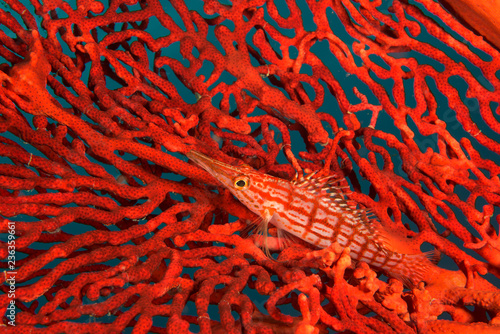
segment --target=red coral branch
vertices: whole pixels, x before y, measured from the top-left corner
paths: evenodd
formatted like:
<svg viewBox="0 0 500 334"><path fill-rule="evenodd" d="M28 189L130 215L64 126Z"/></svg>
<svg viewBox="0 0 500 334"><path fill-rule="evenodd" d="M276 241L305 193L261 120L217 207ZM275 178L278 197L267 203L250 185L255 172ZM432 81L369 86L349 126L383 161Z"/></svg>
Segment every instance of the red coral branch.
<svg viewBox="0 0 500 334"><path fill-rule="evenodd" d="M8 0L0 10L0 81L0 253L4 273L0 305L6 332L134 332L271 333L326 333L329 328L340 332L388 333L497 331L500 311L499 272L500 136L499 110L500 56L498 50L459 22L435 1L305 1L233 1L230 6L211 0L198 9L188 1L111 1L107 6L97 1L83 0L71 5L61 0L33 1L28 7L16 0ZM248 233L247 225L258 220L205 172L187 162L184 154L193 149L229 163L246 163L264 172L290 180L296 172L313 171L345 177L340 183L353 189L349 197L353 205L370 208L382 227L394 236L393 250L417 253L425 243L448 257L417 288L407 291L397 279L386 281L364 263L352 263L348 251L335 244L321 251L297 240L281 250L280 241L269 236L269 246L278 260L269 259L259 247L261 239Z"/></svg>

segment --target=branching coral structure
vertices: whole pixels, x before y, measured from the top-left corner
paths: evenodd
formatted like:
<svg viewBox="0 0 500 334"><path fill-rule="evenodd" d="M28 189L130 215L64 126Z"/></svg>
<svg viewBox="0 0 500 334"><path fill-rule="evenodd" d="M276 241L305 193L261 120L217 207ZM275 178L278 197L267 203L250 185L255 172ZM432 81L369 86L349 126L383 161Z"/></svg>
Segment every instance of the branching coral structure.
<svg viewBox="0 0 500 334"><path fill-rule="evenodd" d="M500 54L493 44L460 22L436 0L305 0L162 1L158 0L63 1L7 0L0 5L0 255L2 259L1 331L8 333L189 333L419 333L472 332L491 333L500 331L500 242L498 238L500 193ZM229 164L245 163L262 172L291 181L296 172L338 176L351 206L371 209L372 222L392 235L391 250L409 254L432 249L443 259L414 287L350 258L350 250L334 243L322 250L295 239L283 247L274 228L269 229L270 258L262 250L260 236L248 231L259 219L206 172L185 158L192 149Z"/></svg>

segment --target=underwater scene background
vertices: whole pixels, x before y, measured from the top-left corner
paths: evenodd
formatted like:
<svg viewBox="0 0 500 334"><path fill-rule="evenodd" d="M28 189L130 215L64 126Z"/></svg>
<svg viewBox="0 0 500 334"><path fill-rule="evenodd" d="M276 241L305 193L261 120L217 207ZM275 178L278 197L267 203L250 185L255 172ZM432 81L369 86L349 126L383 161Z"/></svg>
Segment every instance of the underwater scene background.
<svg viewBox="0 0 500 334"><path fill-rule="evenodd" d="M498 32L478 29L458 18L437 1L300 0L122 1L31 1L4 0L0 2L0 255L4 272L0 304L5 332L244 333L397 333L492 332L498 330L500 260L498 235L500 192L500 125L499 121L500 55L494 39ZM344 195L352 207L371 210L370 222L394 235L390 249L410 253L434 251L441 259L422 283L414 287L354 260L337 244L321 250L294 238L283 248L278 241L276 228L268 230L272 259L261 249L259 235L247 227L260 220L208 174L185 158L192 149L232 165L245 163L264 173L292 181L296 172L335 175L349 190Z"/></svg>

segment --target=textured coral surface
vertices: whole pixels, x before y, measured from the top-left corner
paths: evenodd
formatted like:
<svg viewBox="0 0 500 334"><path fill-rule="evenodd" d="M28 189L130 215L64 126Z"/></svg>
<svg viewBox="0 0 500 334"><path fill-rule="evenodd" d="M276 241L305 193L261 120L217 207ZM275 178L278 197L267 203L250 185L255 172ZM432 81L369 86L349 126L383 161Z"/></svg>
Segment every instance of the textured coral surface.
<svg viewBox="0 0 500 334"><path fill-rule="evenodd" d="M30 1L5 0L0 2L0 249L3 270L0 305L3 321L2 332L133 333L325 333L329 332L390 333L496 332L500 330L500 245L498 237L500 193L500 52L460 23L435 1L303 0L163 1L157 0L64 1L58 0ZM239 203L207 173L187 161L185 154L193 149L227 163L246 162L262 172L292 180L296 170L343 176L353 192L347 195L354 206L370 208L383 227L397 236L391 247L399 251L437 250L443 259L428 275L426 282L410 289L397 279L386 279L363 263L352 263L348 250L334 244L320 251L297 241L281 250L277 242L270 243L276 261L266 256L248 227L257 217Z"/></svg>

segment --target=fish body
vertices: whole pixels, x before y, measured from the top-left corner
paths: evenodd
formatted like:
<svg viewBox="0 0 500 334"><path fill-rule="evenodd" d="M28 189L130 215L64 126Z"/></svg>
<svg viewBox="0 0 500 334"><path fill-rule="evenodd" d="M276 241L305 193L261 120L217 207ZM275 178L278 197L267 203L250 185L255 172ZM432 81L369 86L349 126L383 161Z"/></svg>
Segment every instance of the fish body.
<svg viewBox="0 0 500 334"><path fill-rule="evenodd" d="M263 224L271 223L279 230L285 231L317 247L325 248L335 242L344 247L349 247L351 256L354 260L366 262L373 267L383 270L392 276L403 280L407 285L412 286L423 280L426 274L433 265L429 259L432 255L428 253L406 254L392 251L390 245L390 234L385 234L378 224L371 226L365 210L356 208L348 204L340 187L336 186L331 177L315 178L311 175L305 178L301 177L293 181L289 181L258 172L248 165L234 166L212 159L196 151L190 151L187 156L212 175L234 195L244 205L263 219Z"/></svg>

